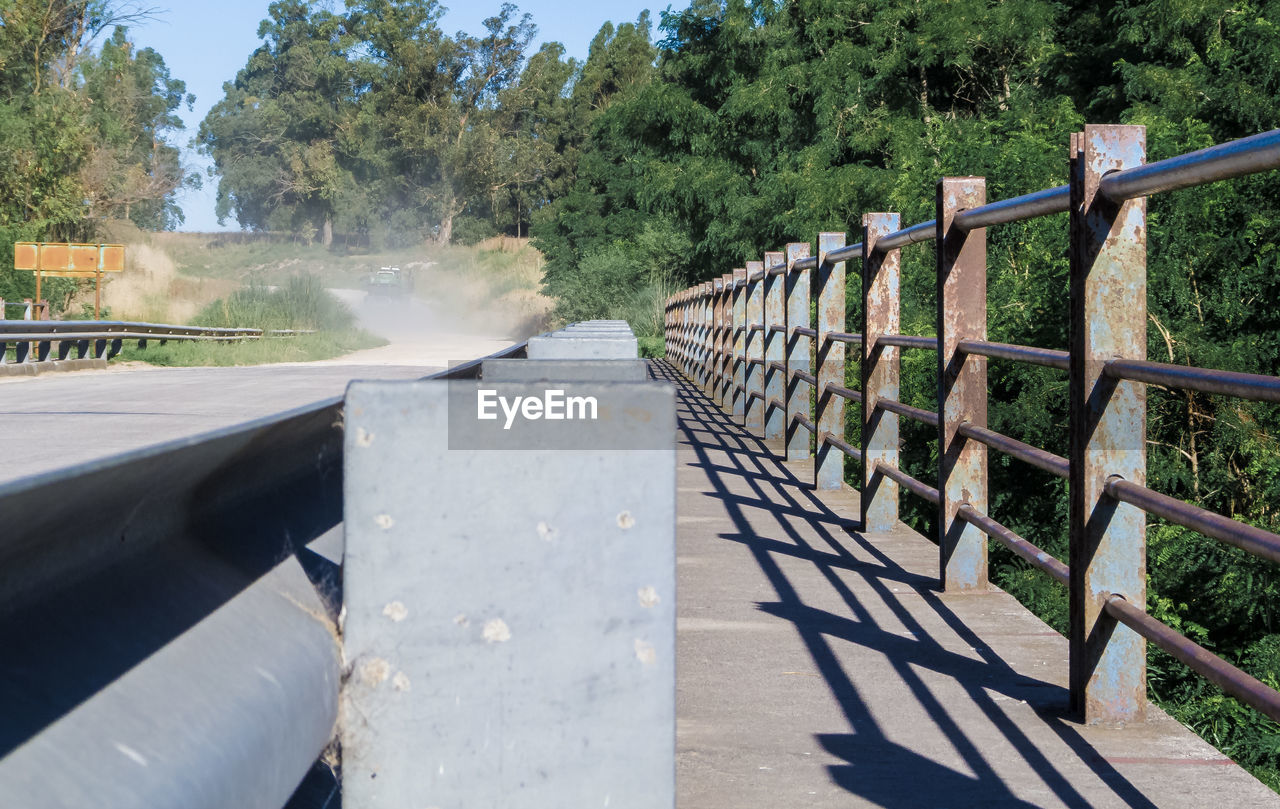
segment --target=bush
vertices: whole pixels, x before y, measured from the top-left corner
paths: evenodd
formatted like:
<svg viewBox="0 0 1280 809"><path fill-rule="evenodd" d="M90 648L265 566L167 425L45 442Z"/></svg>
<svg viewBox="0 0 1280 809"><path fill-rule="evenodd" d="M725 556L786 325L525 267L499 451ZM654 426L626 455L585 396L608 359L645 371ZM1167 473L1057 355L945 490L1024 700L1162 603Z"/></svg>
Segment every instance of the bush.
<svg viewBox="0 0 1280 809"><path fill-rule="evenodd" d="M353 313L340 301L328 292L318 278L312 275L298 275L289 278L283 286L271 287L255 283L207 306L193 319L193 324L201 326L330 331L343 331L353 329L355 320Z"/></svg>

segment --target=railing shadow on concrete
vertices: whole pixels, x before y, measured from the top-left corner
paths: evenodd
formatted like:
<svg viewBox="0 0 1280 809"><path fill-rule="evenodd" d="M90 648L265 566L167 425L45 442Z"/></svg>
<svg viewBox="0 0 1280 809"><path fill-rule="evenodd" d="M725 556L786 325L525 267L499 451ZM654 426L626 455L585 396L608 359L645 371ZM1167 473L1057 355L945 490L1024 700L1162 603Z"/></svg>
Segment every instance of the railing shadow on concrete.
<svg viewBox="0 0 1280 809"><path fill-rule="evenodd" d="M747 432L674 368L655 363L654 376L677 384L679 428L684 443L691 447L737 531L719 537L746 547L779 597L777 601L757 604L760 611L791 622L845 715L851 734L819 734L818 741L827 751L849 763L830 768L831 780L850 792L884 807L911 807L969 802L1005 806L1035 806L1015 796L992 768L980 747L951 718L950 710L926 686L913 668L922 667L952 678L1064 805L1078 809L1094 806L1002 710L988 692L1030 703L1047 727L1126 805L1135 809L1154 809L1154 805L1065 720L1069 696L1065 688L1020 674L984 645L938 595L935 579L903 569L860 532L860 524L837 515L816 494L810 481L799 479L761 439ZM888 739L834 652L833 639L880 652L977 777L969 777ZM850 618L807 606L773 556L777 553L812 563L850 611ZM944 649L892 593L892 585L905 585L982 656L980 662ZM915 638L910 640L877 627L864 601L858 598L836 571L858 574ZM769 526L753 525L743 511L748 508L767 509L776 520ZM820 535L827 548L812 547L796 529L798 522L805 522ZM733 477L747 484L756 496L748 498L734 492ZM713 461L709 455L718 450L734 460L731 468ZM857 558L848 550L853 545L876 560L874 565ZM761 536L772 529L780 530L791 543Z"/></svg>

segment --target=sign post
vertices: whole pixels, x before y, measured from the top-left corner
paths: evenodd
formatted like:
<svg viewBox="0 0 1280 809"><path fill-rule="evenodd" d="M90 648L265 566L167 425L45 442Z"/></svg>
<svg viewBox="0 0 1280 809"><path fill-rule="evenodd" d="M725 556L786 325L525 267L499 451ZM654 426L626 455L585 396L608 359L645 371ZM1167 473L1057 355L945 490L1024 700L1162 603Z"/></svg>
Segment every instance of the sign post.
<svg viewBox="0 0 1280 809"><path fill-rule="evenodd" d="M14 247L14 269L35 271L37 312L41 301L42 277L95 278L95 295L94 318L99 320L101 305L101 287L104 272L122 272L124 268L124 246L117 244L90 244L17 242Z"/></svg>

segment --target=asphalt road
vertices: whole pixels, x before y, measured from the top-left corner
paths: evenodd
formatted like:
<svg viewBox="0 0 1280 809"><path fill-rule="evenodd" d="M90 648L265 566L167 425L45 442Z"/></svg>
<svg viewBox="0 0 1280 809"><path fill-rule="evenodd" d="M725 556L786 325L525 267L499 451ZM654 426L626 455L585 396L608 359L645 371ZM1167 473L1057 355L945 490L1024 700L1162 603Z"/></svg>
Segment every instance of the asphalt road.
<svg viewBox="0 0 1280 809"><path fill-rule="evenodd" d="M453 364L489 354L511 344L505 335L477 334L443 320L425 302L364 302L362 292L337 291L356 312L363 326L389 340L386 346L322 362L222 368L153 368L146 366L113 366L104 371L84 371L0 379L0 483L54 470L278 413L343 394L352 379L416 379Z"/></svg>
<svg viewBox="0 0 1280 809"><path fill-rule="evenodd" d="M220 368L113 369L14 378L0 382L0 423L5 424L0 442L0 483L53 470L277 413L343 394L349 380L367 378L418 378L434 370L423 366L367 365L293 365Z"/></svg>

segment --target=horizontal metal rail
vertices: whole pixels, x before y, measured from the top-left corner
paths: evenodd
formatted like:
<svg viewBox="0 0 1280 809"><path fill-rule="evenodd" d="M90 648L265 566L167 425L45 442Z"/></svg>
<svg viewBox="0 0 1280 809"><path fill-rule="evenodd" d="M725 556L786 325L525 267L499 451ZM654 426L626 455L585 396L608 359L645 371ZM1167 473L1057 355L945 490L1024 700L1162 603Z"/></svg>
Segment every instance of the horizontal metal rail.
<svg viewBox="0 0 1280 809"><path fill-rule="evenodd" d="M864 243L858 241L858 243L840 248L830 251L825 255L825 259L828 264L835 264L856 259L861 259L864 248Z"/></svg>
<svg viewBox="0 0 1280 809"><path fill-rule="evenodd" d="M886 345L917 349L932 350L937 350L938 342L936 337L928 337L893 334L891 335L882 335L877 338L877 343Z"/></svg>
<svg viewBox="0 0 1280 809"><path fill-rule="evenodd" d="M1280 167L1280 130L1272 130L1260 134L1106 175L1100 181L1099 192L1115 202L1252 174Z"/></svg>
<svg viewBox="0 0 1280 809"><path fill-rule="evenodd" d="M1235 520L1174 498L1158 493L1138 484L1113 476L1106 481L1104 489L1107 494L1117 500L1128 503L1156 516L1232 545L1273 562L1280 562L1280 535Z"/></svg>
<svg viewBox="0 0 1280 809"><path fill-rule="evenodd" d="M1064 185L988 204L960 212L953 218L953 224L962 230L969 231L994 225L1030 219L1052 214L1067 212L1069 208L1069 187Z"/></svg>
<svg viewBox="0 0 1280 809"><path fill-rule="evenodd" d="M862 334L856 334L831 331L833 332L826 332L826 340L851 344L862 344Z"/></svg>
<svg viewBox="0 0 1280 809"><path fill-rule="evenodd" d="M957 511L958 516L1004 545L1029 563L1048 574L1056 581L1065 586L1069 583L1069 567L1059 560L969 504L965 502Z"/></svg>
<svg viewBox="0 0 1280 809"><path fill-rule="evenodd" d="M766 329L771 333L779 333L786 334L786 329L784 325L778 324L770 324Z"/></svg>
<svg viewBox="0 0 1280 809"><path fill-rule="evenodd" d="M911 419L930 426L938 427L939 421L938 414L932 411L928 411L905 404L899 401L882 397L876 400L876 407Z"/></svg>
<svg viewBox="0 0 1280 809"><path fill-rule="evenodd" d="M1106 363L1102 372L1112 378L1133 380L1178 389L1188 389L1261 401L1280 402L1280 377L1207 369L1139 360L1117 359Z"/></svg>
<svg viewBox="0 0 1280 809"><path fill-rule="evenodd" d="M817 378L812 374L799 370L791 370L791 376L812 385L816 386L817 382Z"/></svg>
<svg viewBox="0 0 1280 809"><path fill-rule="evenodd" d="M901 248L911 244L936 239L936 220L930 220L925 222L887 234L876 241L874 248L876 253L881 253Z"/></svg>
<svg viewBox="0 0 1280 809"><path fill-rule="evenodd" d="M774 371L781 373L785 373L786 369L784 363L775 361L769 362L766 366L769 370Z"/></svg>
<svg viewBox="0 0 1280 809"><path fill-rule="evenodd" d="M898 483L908 491L936 505L940 500L938 490L933 488L896 468L887 466L880 462L875 462L875 469L878 473Z"/></svg>
<svg viewBox="0 0 1280 809"><path fill-rule="evenodd" d="M1067 459L1052 453L1017 440L994 431L963 422L957 429L958 434L977 441L991 448L1044 470L1066 480L1069 474L1069 463Z"/></svg>
<svg viewBox="0 0 1280 809"><path fill-rule="evenodd" d="M963 340L958 342L957 349L962 353L1023 362L1069 371L1069 353L1065 351L975 340Z"/></svg>
<svg viewBox="0 0 1280 809"><path fill-rule="evenodd" d="M830 393L852 401L863 402L863 394L859 391L852 390L845 387L829 383L823 388L824 393Z"/></svg>
<svg viewBox="0 0 1280 809"><path fill-rule="evenodd" d="M254 328L227 328L201 327L121 321L0 321L0 340L35 340L132 338L136 336L170 339L197 338L248 339L262 336L262 330Z"/></svg>
<svg viewBox="0 0 1280 809"><path fill-rule="evenodd" d="M1104 608L1111 617L1130 628L1174 657L1229 694L1274 720L1280 721L1280 693L1172 629L1118 595L1112 594L1104 603Z"/></svg>
<svg viewBox="0 0 1280 809"><path fill-rule="evenodd" d="M819 437L822 443L835 447L843 453L856 461L861 462L863 455L860 449L853 447L846 442L840 439L828 432L825 432Z"/></svg>
<svg viewBox="0 0 1280 809"><path fill-rule="evenodd" d="M797 326L791 329L792 335L799 335L813 338L817 338L817 330L812 328Z"/></svg>
<svg viewBox="0 0 1280 809"><path fill-rule="evenodd" d="M776 264L766 268L765 272L770 276L778 276L783 275L787 272L788 268L784 262L780 264Z"/></svg>
<svg viewBox="0 0 1280 809"><path fill-rule="evenodd" d="M818 265L818 257L813 255L796 260L791 267L796 271L811 270L817 269Z"/></svg>
<svg viewBox="0 0 1280 809"><path fill-rule="evenodd" d="M816 427L810 419L802 413L797 412L792 415L792 421L798 423L812 434L816 434Z"/></svg>

